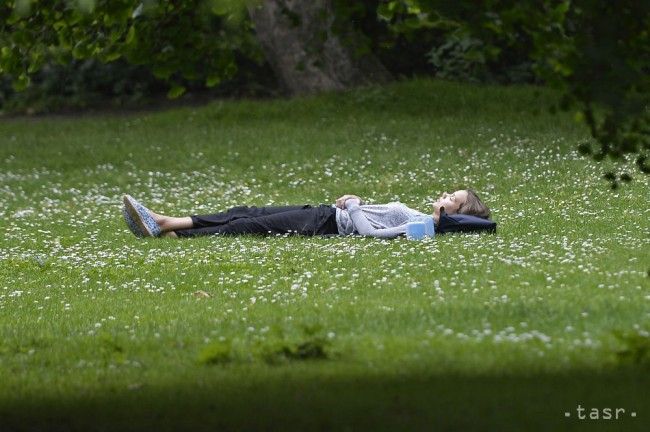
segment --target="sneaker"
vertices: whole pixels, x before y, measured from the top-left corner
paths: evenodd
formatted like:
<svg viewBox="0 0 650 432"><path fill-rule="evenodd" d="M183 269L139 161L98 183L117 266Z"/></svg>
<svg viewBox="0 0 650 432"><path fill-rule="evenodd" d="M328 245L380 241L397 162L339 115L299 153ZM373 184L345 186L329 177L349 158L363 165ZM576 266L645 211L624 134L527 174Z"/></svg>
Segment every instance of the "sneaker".
<svg viewBox="0 0 650 432"><path fill-rule="evenodd" d="M160 226L155 221L151 215L149 210L141 204L130 195L124 195L123 199L126 210L142 233L144 237L156 237L160 236L162 232Z"/></svg>
<svg viewBox="0 0 650 432"><path fill-rule="evenodd" d="M122 212L123 217L127 225L130 230L135 236L140 238L145 236L142 233L136 223L131 217L127 211L125 206L123 206L121 210Z"/></svg>

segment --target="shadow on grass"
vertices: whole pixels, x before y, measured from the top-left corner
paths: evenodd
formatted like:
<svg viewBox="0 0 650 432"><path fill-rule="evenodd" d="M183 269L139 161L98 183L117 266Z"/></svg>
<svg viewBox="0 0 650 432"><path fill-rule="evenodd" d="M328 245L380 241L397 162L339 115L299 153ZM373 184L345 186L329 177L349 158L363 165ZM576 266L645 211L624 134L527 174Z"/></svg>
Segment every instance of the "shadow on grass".
<svg viewBox="0 0 650 432"><path fill-rule="evenodd" d="M288 368L270 377L237 381L232 378L195 383L176 383L165 386L144 386L135 390L108 391L97 397L82 396L59 399L4 400L0 409L0 429L4 431L183 430L485 430L648 430L650 411L649 395L650 379L647 370L629 369L599 373L550 374L534 376L457 376L413 375L387 376L364 374L346 376L322 374L298 378ZM597 408L598 420L593 418Z"/></svg>

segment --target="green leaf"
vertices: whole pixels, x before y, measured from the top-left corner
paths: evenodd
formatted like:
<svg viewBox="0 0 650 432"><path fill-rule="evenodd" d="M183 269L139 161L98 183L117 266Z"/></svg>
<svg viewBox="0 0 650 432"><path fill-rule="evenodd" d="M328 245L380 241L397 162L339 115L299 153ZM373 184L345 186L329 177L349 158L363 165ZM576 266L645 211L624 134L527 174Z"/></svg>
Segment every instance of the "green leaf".
<svg viewBox="0 0 650 432"><path fill-rule="evenodd" d="M394 15L393 11L389 6L389 4L383 3L377 7L377 16L378 16L380 20L390 21L393 17Z"/></svg>
<svg viewBox="0 0 650 432"><path fill-rule="evenodd" d="M7 58L7 59L11 56L12 52L12 51L9 47L5 46L3 46L0 50L0 59L4 59Z"/></svg>
<svg viewBox="0 0 650 432"><path fill-rule="evenodd" d="M136 35L135 26L132 25L129 29L125 39L125 43L126 45L130 45L135 39Z"/></svg>
<svg viewBox="0 0 650 432"><path fill-rule="evenodd" d="M171 89L167 92L167 97L171 99L175 99L179 97L183 94L185 93L186 89L184 86L178 85L173 85Z"/></svg>
<svg viewBox="0 0 650 432"><path fill-rule="evenodd" d="M556 13L557 11L558 16L562 16L563 17L569 9L570 7L570 3L569 1L565 1L558 4L555 8Z"/></svg>
<svg viewBox="0 0 650 432"><path fill-rule="evenodd" d="M152 72L156 78L164 80L168 79L171 75L173 71L169 66L163 65L157 65L153 67Z"/></svg>
<svg viewBox="0 0 650 432"><path fill-rule="evenodd" d="M109 53L104 56L104 61L107 62L111 62L116 60L120 58L122 55L121 53L116 51L116 52Z"/></svg>
<svg viewBox="0 0 650 432"><path fill-rule="evenodd" d="M30 78L26 73L22 73L12 84L12 88L13 87L15 91L22 91L26 89L30 83Z"/></svg>
<svg viewBox="0 0 650 432"><path fill-rule="evenodd" d="M564 77L566 77L570 76L573 72L572 68L568 65L562 63L558 61L553 61L553 66L552 66L554 71Z"/></svg>
<svg viewBox="0 0 650 432"><path fill-rule="evenodd" d="M77 42L72 50L72 55L77 59L81 59L85 58L88 52L88 51L87 47L84 41L81 41Z"/></svg>
<svg viewBox="0 0 650 432"><path fill-rule="evenodd" d="M221 78L219 76L213 75L207 78L205 82L205 85L210 88L216 86L221 80Z"/></svg>
<svg viewBox="0 0 650 432"><path fill-rule="evenodd" d="M85 13L91 13L95 10L96 0L77 0L77 3L80 10Z"/></svg>
<svg viewBox="0 0 650 432"><path fill-rule="evenodd" d="M421 13L422 11L420 7L418 5L414 4L410 4L408 5L407 6L407 13L416 15Z"/></svg>
<svg viewBox="0 0 650 432"><path fill-rule="evenodd" d="M54 29L54 30L58 32L59 31L67 26L67 23L63 20L58 20L60 21L56 21L52 26Z"/></svg>
<svg viewBox="0 0 650 432"><path fill-rule="evenodd" d="M30 73L34 73L39 70L42 66L44 62L43 57L41 54L36 52L31 55L30 62L27 72Z"/></svg>
<svg viewBox="0 0 650 432"><path fill-rule="evenodd" d="M108 35L108 39L112 45L113 44L117 42L117 41L121 39L123 33L121 29L113 29Z"/></svg>

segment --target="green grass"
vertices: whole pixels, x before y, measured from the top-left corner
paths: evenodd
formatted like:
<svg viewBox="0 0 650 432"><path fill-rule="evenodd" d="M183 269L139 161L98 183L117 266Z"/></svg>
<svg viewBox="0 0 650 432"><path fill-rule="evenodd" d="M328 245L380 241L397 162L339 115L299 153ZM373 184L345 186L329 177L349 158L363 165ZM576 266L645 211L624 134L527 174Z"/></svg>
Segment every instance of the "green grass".
<svg viewBox="0 0 650 432"><path fill-rule="evenodd" d="M637 174L634 182L613 193L601 176L611 163L598 164L577 154L576 146L589 134L567 114L553 116L544 111L555 95L529 87L489 87L421 80L295 100L222 102L155 113L3 120L0 124L0 417L2 430L245 429L454 429L588 429L614 427L643 430L650 415L648 333L650 329L650 236L648 179ZM338 196L352 192L375 204L397 200L424 212L442 191L472 186L493 211L499 234L438 236L431 241L290 237L220 237L139 240L130 234L120 216L121 194L131 193L159 213L177 215L211 213L234 205L331 204ZM576 405L587 407L621 407L638 413L615 421L576 420ZM194 297L197 290L209 292L210 298Z"/></svg>

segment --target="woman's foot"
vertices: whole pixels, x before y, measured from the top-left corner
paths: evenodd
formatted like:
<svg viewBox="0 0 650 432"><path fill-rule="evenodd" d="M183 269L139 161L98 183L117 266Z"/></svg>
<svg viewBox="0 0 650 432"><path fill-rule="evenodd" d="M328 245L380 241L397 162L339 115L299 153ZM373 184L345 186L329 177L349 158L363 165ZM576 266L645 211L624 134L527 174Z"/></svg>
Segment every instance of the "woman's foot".
<svg viewBox="0 0 650 432"><path fill-rule="evenodd" d="M166 231L167 220L171 218L170 217L162 215L160 215L154 212L150 209L148 209L150 214L154 220L160 227L163 232Z"/></svg>
<svg viewBox="0 0 650 432"><path fill-rule="evenodd" d="M150 221L149 225L156 224L158 231L158 235L168 232L181 229L191 229L194 225L191 217L172 217L159 214L156 213L150 209L143 206L129 195L125 195L124 198L125 208L137 224L145 237L148 233L145 228L140 226L144 219ZM135 213L137 213L137 208L140 209L140 218L135 217ZM178 237L175 233L166 237ZM126 204L130 202L130 206Z"/></svg>
<svg viewBox="0 0 650 432"><path fill-rule="evenodd" d="M158 237L161 233L161 229L160 227L153 218L149 210L130 195L124 195L123 200L126 211L135 223L144 237Z"/></svg>

